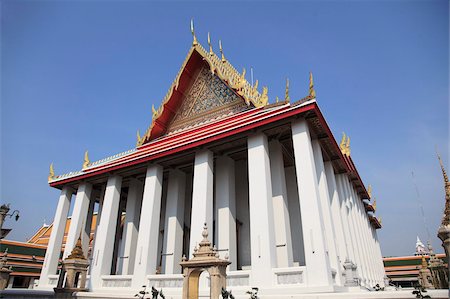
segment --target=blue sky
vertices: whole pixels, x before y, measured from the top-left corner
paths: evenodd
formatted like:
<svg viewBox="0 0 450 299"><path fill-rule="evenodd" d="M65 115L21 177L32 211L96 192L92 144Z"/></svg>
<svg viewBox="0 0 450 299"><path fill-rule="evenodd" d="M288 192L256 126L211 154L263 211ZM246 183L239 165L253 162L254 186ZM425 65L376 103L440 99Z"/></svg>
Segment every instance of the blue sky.
<svg viewBox="0 0 450 299"><path fill-rule="evenodd" d="M439 149L446 164L448 160L449 106L449 1L359 1L207 2L88 1L14 1L2 0L1 9L1 201L11 203L12 209L19 209L22 217L17 223L9 219L4 226L13 228L9 239L25 240L46 221L52 221L59 192L47 186L48 166L53 161L57 174L80 170L84 152L87 148L93 161L134 147L137 129L144 132L151 120L151 104L158 106L175 76L191 45L190 18L194 18L198 40L205 46L208 30L218 53L217 41L221 38L226 57L238 69L253 67L255 79L268 86L270 99L284 95L285 78L290 77L291 100L300 99L308 93L308 71L313 70L318 103L338 141L344 130L351 138L352 157L365 184L372 184L383 226L379 233L383 255L403 255L413 253L417 234L425 242L428 238L423 222L411 175L414 171L433 245L437 251L442 252L436 233L444 206L444 191L442 177L435 153L435 145Z"/></svg>

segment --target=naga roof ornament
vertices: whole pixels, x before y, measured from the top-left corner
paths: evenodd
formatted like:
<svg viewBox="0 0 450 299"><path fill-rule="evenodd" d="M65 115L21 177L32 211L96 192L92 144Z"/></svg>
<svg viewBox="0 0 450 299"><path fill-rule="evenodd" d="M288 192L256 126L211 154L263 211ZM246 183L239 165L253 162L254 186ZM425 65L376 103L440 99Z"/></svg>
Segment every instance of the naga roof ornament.
<svg viewBox="0 0 450 299"><path fill-rule="evenodd" d="M245 78L246 72L244 68L241 74L231 65L224 55L221 41L219 41L219 45L221 57L218 57L212 50L210 39L210 35L208 34L209 51L205 50L198 41L195 34L193 20L191 20L191 31L193 38L192 46L185 59L177 75L169 88L167 93L158 109L152 106L152 122L141 139L138 146L142 145L152 139L157 138L152 135L152 131L158 118L163 114L165 105L169 102L174 92L178 90L180 78L194 51L199 54L202 58L209 66L211 73L217 76L223 81L240 96L241 96L248 106L252 105L257 108L263 107L268 104L268 88L264 86L262 94L258 90L258 80L253 87Z"/></svg>
<svg viewBox="0 0 450 299"><path fill-rule="evenodd" d="M55 175L53 163L51 163L49 169L49 173L48 180L49 182L55 178Z"/></svg>
<svg viewBox="0 0 450 299"><path fill-rule="evenodd" d="M350 148L350 137L343 133L343 136L341 140L340 145L339 144L342 153L347 156L350 156L351 151Z"/></svg>
<svg viewBox="0 0 450 299"><path fill-rule="evenodd" d="M88 152L86 149L84 156L84 160L83 162L82 169L87 169L85 168L89 167L90 163L89 156L88 157Z"/></svg>
<svg viewBox="0 0 450 299"><path fill-rule="evenodd" d="M372 196L372 187L369 183L367 190L367 194L369 195L369 200Z"/></svg>

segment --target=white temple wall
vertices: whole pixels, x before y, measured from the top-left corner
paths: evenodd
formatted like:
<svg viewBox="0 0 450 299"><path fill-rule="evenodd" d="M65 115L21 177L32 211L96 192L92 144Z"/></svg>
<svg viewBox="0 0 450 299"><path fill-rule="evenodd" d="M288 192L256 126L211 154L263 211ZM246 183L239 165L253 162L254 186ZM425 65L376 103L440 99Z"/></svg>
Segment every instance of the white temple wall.
<svg viewBox="0 0 450 299"><path fill-rule="evenodd" d="M304 248L303 233L299 200L297 183L297 179L295 171L295 166L285 167L285 172L287 195L288 200L289 216L291 232L291 238L293 246L293 257L294 265L301 266L305 266L305 255Z"/></svg>
<svg viewBox="0 0 450 299"><path fill-rule="evenodd" d="M250 231L249 201L248 194L248 164L247 160L240 160L235 162L235 172L236 204L236 215L239 228L237 238L238 256L237 261L238 259L237 269L248 269L251 265L251 254Z"/></svg>

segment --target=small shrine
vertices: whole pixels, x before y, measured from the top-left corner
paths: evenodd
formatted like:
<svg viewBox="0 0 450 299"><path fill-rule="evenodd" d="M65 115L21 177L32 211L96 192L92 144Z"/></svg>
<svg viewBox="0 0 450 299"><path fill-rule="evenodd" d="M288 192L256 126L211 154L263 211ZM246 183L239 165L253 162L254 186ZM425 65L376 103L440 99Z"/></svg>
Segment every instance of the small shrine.
<svg viewBox="0 0 450 299"><path fill-rule="evenodd" d="M199 298L199 284L200 276L203 271L207 271L210 276L210 299L219 299L223 289L226 289L226 268L232 262L219 258L219 254L208 239L208 234L206 222L202 234L203 238L198 247L196 246L193 253L193 258L188 261L184 255L181 264L183 271L183 292L182 299L194 299Z"/></svg>
<svg viewBox="0 0 450 299"><path fill-rule="evenodd" d="M76 244L71 253L67 258L63 260L60 274L57 287L54 290L57 298L71 297L73 292L87 291L86 284L87 269L89 265L89 262L84 256L82 247L81 234Z"/></svg>

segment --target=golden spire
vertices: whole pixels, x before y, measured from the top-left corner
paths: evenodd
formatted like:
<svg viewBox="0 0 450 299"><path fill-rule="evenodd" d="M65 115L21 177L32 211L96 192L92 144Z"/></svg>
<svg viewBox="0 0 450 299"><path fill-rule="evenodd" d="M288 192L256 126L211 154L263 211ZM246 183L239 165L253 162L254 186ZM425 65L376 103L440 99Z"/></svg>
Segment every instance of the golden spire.
<svg viewBox="0 0 450 299"><path fill-rule="evenodd" d="M209 50L209 54L212 56L214 54L212 48L211 40L210 38L210 34L208 31L208 40Z"/></svg>
<svg viewBox="0 0 450 299"><path fill-rule="evenodd" d="M55 178L54 168L53 163L51 163L49 169L49 173L48 180L49 182Z"/></svg>
<svg viewBox="0 0 450 299"><path fill-rule="evenodd" d="M224 64L226 62L225 55L224 57L223 50L221 40L219 40L219 48L221 55L221 60Z"/></svg>
<svg viewBox="0 0 450 299"><path fill-rule="evenodd" d="M439 154L437 153L438 158L441 168L444 180L445 192L445 207L443 217L441 222L441 226L445 226L450 225L450 184L448 176L445 169L441 158Z"/></svg>
<svg viewBox="0 0 450 299"><path fill-rule="evenodd" d="M89 155L88 157L88 152L86 149L84 156L84 161L82 167L82 169L86 169L90 164Z"/></svg>
<svg viewBox="0 0 450 299"><path fill-rule="evenodd" d="M375 211L376 211L377 205L376 199L375 197L372 205L372 206L374 210Z"/></svg>
<svg viewBox="0 0 450 299"><path fill-rule="evenodd" d="M198 43L195 35L194 28L194 23L192 18L191 20L190 27L192 35L193 35L193 39L192 46L196 46Z"/></svg>
<svg viewBox="0 0 450 299"><path fill-rule="evenodd" d="M312 72L310 72L309 77L309 96L312 98L316 98L316 94L314 88L313 77Z"/></svg>
<svg viewBox="0 0 450 299"><path fill-rule="evenodd" d="M277 95L276 97L276 103L280 102L279 101L279 97Z"/></svg>
<svg viewBox="0 0 450 299"><path fill-rule="evenodd" d="M80 235L77 241L77 242L69 256L68 255L67 259L81 259L85 260L86 258L84 257L82 245L81 233L80 231Z"/></svg>
<svg viewBox="0 0 450 299"><path fill-rule="evenodd" d="M286 102L290 102L289 89L289 80L290 79L286 78L285 96L285 100Z"/></svg>
<svg viewBox="0 0 450 299"><path fill-rule="evenodd" d="M369 194L369 200L372 196L372 187L369 183L367 190L368 196Z"/></svg>

